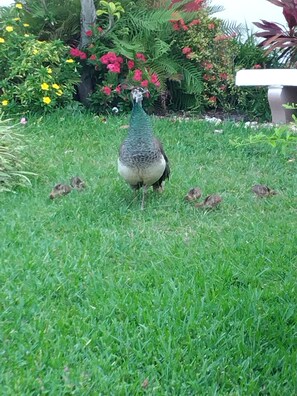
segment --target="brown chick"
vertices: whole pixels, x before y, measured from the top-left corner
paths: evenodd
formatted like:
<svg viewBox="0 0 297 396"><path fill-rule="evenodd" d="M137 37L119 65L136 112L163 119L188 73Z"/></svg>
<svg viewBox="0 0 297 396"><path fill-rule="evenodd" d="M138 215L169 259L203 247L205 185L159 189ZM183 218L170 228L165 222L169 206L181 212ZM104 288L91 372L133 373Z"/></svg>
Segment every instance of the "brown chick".
<svg viewBox="0 0 297 396"><path fill-rule="evenodd" d="M203 207L207 209L212 209L216 207L221 201L222 203L222 197L218 195L209 195L204 199L203 203L199 203L195 204L195 207Z"/></svg>
<svg viewBox="0 0 297 396"><path fill-rule="evenodd" d="M259 197L265 197L277 194L277 192L271 189L266 185L257 184L252 187L252 191Z"/></svg>
<svg viewBox="0 0 297 396"><path fill-rule="evenodd" d="M71 192L72 188L68 185L67 185L60 183L56 185L55 185L49 196L50 199L53 199L59 196L67 195L67 194Z"/></svg>
<svg viewBox="0 0 297 396"><path fill-rule="evenodd" d="M185 200L190 201L196 200L200 198L202 194L202 191L197 187L193 188L191 188L185 197Z"/></svg>
<svg viewBox="0 0 297 396"><path fill-rule="evenodd" d="M86 184L85 183L80 177L76 176L77 177L72 177L70 181L72 188L79 190L81 190L86 187Z"/></svg>

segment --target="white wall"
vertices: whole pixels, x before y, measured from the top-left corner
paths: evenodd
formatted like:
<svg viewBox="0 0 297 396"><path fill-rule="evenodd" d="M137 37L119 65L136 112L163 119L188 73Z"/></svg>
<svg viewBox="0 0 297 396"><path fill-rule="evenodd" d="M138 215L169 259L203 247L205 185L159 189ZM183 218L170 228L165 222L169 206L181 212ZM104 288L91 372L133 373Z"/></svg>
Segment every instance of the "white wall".
<svg viewBox="0 0 297 396"><path fill-rule="evenodd" d="M282 12L282 8L274 5L266 0L212 0L211 5L220 5L224 7L225 11L215 14L215 16L232 21L235 21L239 23L247 24L248 28L254 32L260 30L251 22L258 22L262 19L272 22L277 22L286 25L286 22L283 16Z"/></svg>

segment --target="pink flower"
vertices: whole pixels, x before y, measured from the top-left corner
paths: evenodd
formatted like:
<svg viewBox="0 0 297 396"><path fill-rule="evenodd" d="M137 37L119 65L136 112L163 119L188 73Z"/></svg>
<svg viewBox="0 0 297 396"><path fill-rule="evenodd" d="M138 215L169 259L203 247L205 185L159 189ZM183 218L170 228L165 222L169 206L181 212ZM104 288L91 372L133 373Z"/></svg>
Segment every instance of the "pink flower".
<svg viewBox="0 0 297 396"><path fill-rule="evenodd" d="M103 29L102 27L98 27L97 29L100 33L101 31L102 33Z"/></svg>
<svg viewBox="0 0 297 396"><path fill-rule="evenodd" d="M109 58L107 54L106 54L100 57L100 59L101 63L106 64L110 63L109 62Z"/></svg>
<svg viewBox="0 0 297 396"><path fill-rule="evenodd" d="M203 77L204 80L207 81L210 79L210 76L206 74L204 74Z"/></svg>
<svg viewBox="0 0 297 396"><path fill-rule="evenodd" d="M25 117L22 117L20 121L20 123L24 125L27 124L28 121L27 120Z"/></svg>
<svg viewBox="0 0 297 396"><path fill-rule="evenodd" d="M123 63L124 59L123 61L123 58L120 56L117 57L117 62L119 63Z"/></svg>
<svg viewBox="0 0 297 396"><path fill-rule="evenodd" d="M97 58L95 54L91 55L89 59L92 60L96 60L96 58Z"/></svg>
<svg viewBox="0 0 297 396"><path fill-rule="evenodd" d="M182 53L185 54L187 54L193 51L192 50L190 47L185 47L182 49Z"/></svg>
<svg viewBox="0 0 297 396"><path fill-rule="evenodd" d="M211 30L215 28L215 24L214 23L210 23L209 25L208 23L208 29Z"/></svg>
<svg viewBox="0 0 297 396"><path fill-rule="evenodd" d="M92 30L88 30L84 33L89 37L91 37L93 34Z"/></svg>
<svg viewBox="0 0 297 396"><path fill-rule="evenodd" d="M148 87L149 81L148 80L144 80L141 82L141 86L144 87Z"/></svg>
<svg viewBox="0 0 297 396"><path fill-rule="evenodd" d="M153 84L157 87L160 87L160 83L161 82L157 81Z"/></svg>
<svg viewBox="0 0 297 396"><path fill-rule="evenodd" d="M157 73L153 73L151 77L151 82L154 84L159 81Z"/></svg>
<svg viewBox="0 0 297 396"><path fill-rule="evenodd" d="M144 62L146 62L146 56L145 58L144 54L140 53L136 53L136 58Z"/></svg>
<svg viewBox="0 0 297 396"><path fill-rule="evenodd" d="M107 65L107 69L114 73L120 73L121 69L120 71L120 64L118 63L114 63L112 64L113 63Z"/></svg>
<svg viewBox="0 0 297 396"><path fill-rule="evenodd" d="M115 90L119 95L121 92L121 87L119 84L115 89Z"/></svg>
<svg viewBox="0 0 297 396"><path fill-rule="evenodd" d="M216 103L217 99L217 97L215 96L211 96L209 99L210 102L215 103Z"/></svg>
<svg viewBox="0 0 297 396"><path fill-rule="evenodd" d="M133 80L134 79L136 81L141 81L142 79L142 71L138 69L137 68L134 72Z"/></svg>
<svg viewBox="0 0 297 396"><path fill-rule="evenodd" d="M220 85L220 90L223 91L225 91L227 87L226 85L222 85L221 87Z"/></svg>
<svg viewBox="0 0 297 396"><path fill-rule="evenodd" d="M136 63L132 60L128 60L127 65L128 65L128 69L130 70L134 68L135 64Z"/></svg>
<svg viewBox="0 0 297 396"><path fill-rule="evenodd" d="M209 62L205 62L203 65L206 70L211 70L213 68L213 64Z"/></svg>
<svg viewBox="0 0 297 396"><path fill-rule="evenodd" d="M82 58L82 60L87 58L87 54L82 51L81 50L80 56L79 56L81 60Z"/></svg>
<svg viewBox="0 0 297 396"><path fill-rule="evenodd" d="M106 86L105 85L102 89L102 90L105 94L109 96L109 94L110 96L112 91L110 87Z"/></svg>
<svg viewBox="0 0 297 396"><path fill-rule="evenodd" d="M255 64L253 67L253 69L260 69L263 67L259 64Z"/></svg>

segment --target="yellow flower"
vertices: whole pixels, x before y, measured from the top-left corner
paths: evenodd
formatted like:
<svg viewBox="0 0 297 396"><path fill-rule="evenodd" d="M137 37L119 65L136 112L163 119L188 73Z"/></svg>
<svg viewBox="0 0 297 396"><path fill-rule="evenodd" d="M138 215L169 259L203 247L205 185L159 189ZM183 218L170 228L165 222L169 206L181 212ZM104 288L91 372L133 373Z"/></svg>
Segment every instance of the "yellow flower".
<svg viewBox="0 0 297 396"><path fill-rule="evenodd" d="M51 68L47 68L47 70L48 74L52 74L52 69Z"/></svg>
<svg viewBox="0 0 297 396"><path fill-rule="evenodd" d="M63 91L61 90L57 90L56 93L59 97L60 96L63 94Z"/></svg>
<svg viewBox="0 0 297 396"><path fill-rule="evenodd" d="M15 6L16 8L21 9L23 8L23 5L20 3L16 3Z"/></svg>
<svg viewBox="0 0 297 396"><path fill-rule="evenodd" d="M43 101L45 104L49 104L51 101L51 99L47 96L45 97L43 97Z"/></svg>
<svg viewBox="0 0 297 396"><path fill-rule="evenodd" d="M14 21L19 21L20 19L18 16L17 18L13 18Z"/></svg>
<svg viewBox="0 0 297 396"><path fill-rule="evenodd" d="M7 101L9 100L3 100L2 103L3 106L7 106L9 102Z"/></svg>
<svg viewBox="0 0 297 396"><path fill-rule="evenodd" d="M41 89L46 91L47 90L49 89L49 85L46 83L42 83L41 85Z"/></svg>
<svg viewBox="0 0 297 396"><path fill-rule="evenodd" d="M1 37L0 38L0 43L4 43L5 41L5 39Z"/></svg>
<svg viewBox="0 0 297 396"><path fill-rule="evenodd" d="M72 59L68 59L67 58L66 63L72 63L75 61Z"/></svg>
<svg viewBox="0 0 297 396"><path fill-rule="evenodd" d="M12 26L8 26L5 28L7 32L12 32L14 30Z"/></svg>
<svg viewBox="0 0 297 396"><path fill-rule="evenodd" d="M40 52L36 49L33 49L32 53L34 54L32 55L35 55L39 53Z"/></svg>
<svg viewBox="0 0 297 396"><path fill-rule="evenodd" d="M28 27L31 26L27 23L24 23L23 25L24 27Z"/></svg>
<svg viewBox="0 0 297 396"><path fill-rule="evenodd" d="M24 34L24 37L29 37L29 34Z"/></svg>
<svg viewBox="0 0 297 396"><path fill-rule="evenodd" d="M57 84L56 83L52 84L52 86L53 88L58 90L59 88L60 90L60 86Z"/></svg>

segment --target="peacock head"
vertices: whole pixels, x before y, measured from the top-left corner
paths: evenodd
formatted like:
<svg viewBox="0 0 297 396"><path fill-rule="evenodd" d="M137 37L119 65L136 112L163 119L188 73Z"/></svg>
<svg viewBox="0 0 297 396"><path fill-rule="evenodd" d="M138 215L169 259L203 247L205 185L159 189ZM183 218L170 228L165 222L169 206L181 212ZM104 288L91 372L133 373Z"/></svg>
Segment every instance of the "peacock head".
<svg viewBox="0 0 297 396"><path fill-rule="evenodd" d="M131 92L133 101L135 103L142 103L143 97L145 93L149 92L146 88L138 87L137 88L133 88Z"/></svg>

